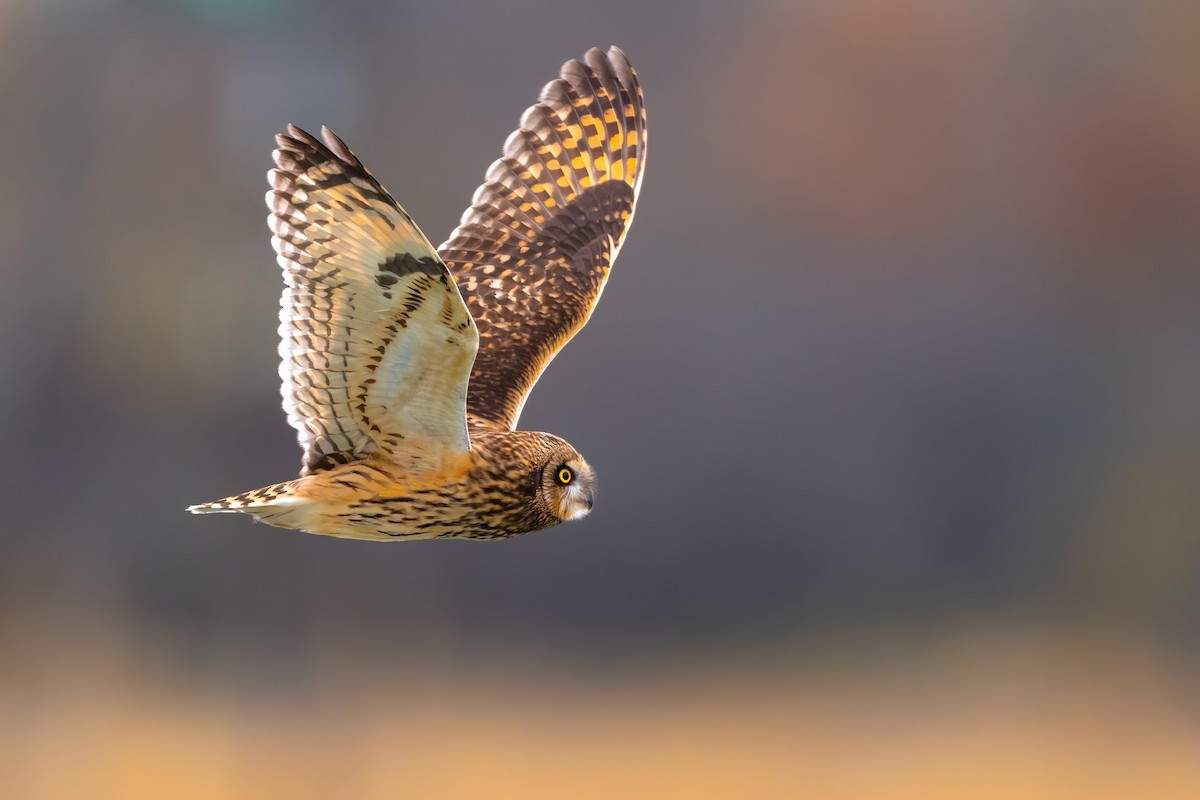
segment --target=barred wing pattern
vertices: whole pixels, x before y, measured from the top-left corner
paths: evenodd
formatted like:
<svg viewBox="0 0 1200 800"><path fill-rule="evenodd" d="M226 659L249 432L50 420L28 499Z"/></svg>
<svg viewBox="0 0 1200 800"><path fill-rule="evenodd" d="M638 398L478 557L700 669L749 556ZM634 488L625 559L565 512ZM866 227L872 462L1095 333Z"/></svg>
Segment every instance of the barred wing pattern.
<svg viewBox="0 0 1200 800"><path fill-rule="evenodd" d="M567 61L558 78L543 88L539 102L524 112L518 129L508 138L501 158L492 164L459 225L438 251L452 271L479 330L480 345L468 389L467 412L477 423L514 429L527 396L549 362L589 319L631 222L643 173L646 148L646 116L637 76L622 52L613 46L607 53L592 48L581 61Z"/></svg>
<svg viewBox="0 0 1200 800"><path fill-rule="evenodd" d="M281 304L280 347L283 406L304 450L302 476L379 452L410 470L434 468L449 455L470 450L465 408L467 383L478 342L477 329L448 270L414 222L332 131L322 128L323 142L292 125L278 137L267 200L270 227L285 283Z"/></svg>

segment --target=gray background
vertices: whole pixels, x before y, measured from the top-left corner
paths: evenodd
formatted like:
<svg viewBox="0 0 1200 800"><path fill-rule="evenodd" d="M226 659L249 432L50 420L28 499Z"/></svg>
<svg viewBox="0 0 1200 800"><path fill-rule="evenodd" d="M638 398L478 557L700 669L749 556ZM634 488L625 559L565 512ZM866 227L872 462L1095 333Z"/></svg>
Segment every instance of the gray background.
<svg viewBox="0 0 1200 800"><path fill-rule="evenodd" d="M449 670L504 657L535 671L568 662L585 671L662 651L729 655L777 645L811 653L831 636L906 636L963 625L1090 630L1187 646L1196 641L1200 587L1200 75L1194 3L974 3L511 3L499 4L157 0L0 2L0 411L7 422L0 494L0 648L36 639L80 664L93 657L72 631L92 626L164 661L168 671L251 687L305 675L317 657L339 647L364 659L418 653ZM184 506L295 476L299 453L279 406L275 330L280 278L271 254L262 199L272 134L289 122L336 129L437 243L449 233L518 116L564 60L610 42L623 46L642 78L649 112L649 164L635 223L595 316L538 383L520 422L571 440L599 472L599 502L588 520L500 544L441 542L386 546L306 536L227 517L189 517Z"/></svg>

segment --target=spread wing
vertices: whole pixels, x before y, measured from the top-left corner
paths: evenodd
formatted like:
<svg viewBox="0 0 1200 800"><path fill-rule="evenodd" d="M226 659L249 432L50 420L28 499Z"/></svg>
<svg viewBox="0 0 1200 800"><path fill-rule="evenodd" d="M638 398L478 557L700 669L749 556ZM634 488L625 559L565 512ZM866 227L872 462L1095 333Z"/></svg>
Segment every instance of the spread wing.
<svg viewBox="0 0 1200 800"><path fill-rule="evenodd" d="M607 53L593 48L580 60L565 63L558 78L543 88L539 102L523 113L519 129L508 138L501 158L492 164L458 227L438 251L453 273L479 329L480 345L469 384L467 411L477 422L514 429L526 397L547 365L587 320L597 302L632 219L643 172L646 147L646 117L637 76L622 52L613 46Z"/></svg>
<svg viewBox="0 0 1200 800"><path fill-rule="evenodd" d="M449 454L470 450L465 407L467 383L478 340L477 330L447 269L417 225L332 132L322 128L322 142L295 126L278 136L267 201L270 225L285 284L281 305L280 346L283 405L304 451L302 475L379 453L413 470L434 467Z"/></svg>

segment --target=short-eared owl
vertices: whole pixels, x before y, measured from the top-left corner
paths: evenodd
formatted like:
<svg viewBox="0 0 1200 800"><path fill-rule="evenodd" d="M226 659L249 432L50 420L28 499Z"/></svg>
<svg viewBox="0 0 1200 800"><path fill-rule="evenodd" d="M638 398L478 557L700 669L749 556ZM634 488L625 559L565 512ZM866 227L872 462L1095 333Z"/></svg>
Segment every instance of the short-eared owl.
<svg viewBox="0 0 1200 800"><path fill-rule="evenodd" d="M358 539L501 538L545 528L588 514L594 499L594 472L572 446L551 434L515 430L526 397L550 361L584 324L595 307L633 216L645 164L646 118L637 75L616 47L569 61L524 114L450 238L435 250L409 216L337 136L323 127L320 140L292 125L278 137L267 200L272 242L284 275L280 332L283 405L304 451L300 478L189 508L194 513L239 512L280 527Z"/></svg>

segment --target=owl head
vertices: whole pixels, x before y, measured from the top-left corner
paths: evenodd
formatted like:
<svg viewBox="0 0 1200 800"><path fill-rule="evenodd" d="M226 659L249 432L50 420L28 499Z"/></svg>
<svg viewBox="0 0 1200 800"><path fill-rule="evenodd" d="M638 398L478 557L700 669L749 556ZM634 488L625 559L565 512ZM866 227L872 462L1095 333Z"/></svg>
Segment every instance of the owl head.
<svg viewBox="0 0 1200 800"><path fill-rule="evenodd" d="M593 506L595 494L595 483L594 472L578 452L565 443L552 451L542 467L539 491L541 501L547 506L551 513L561 521L580 519L588 514Z"/></svg>

